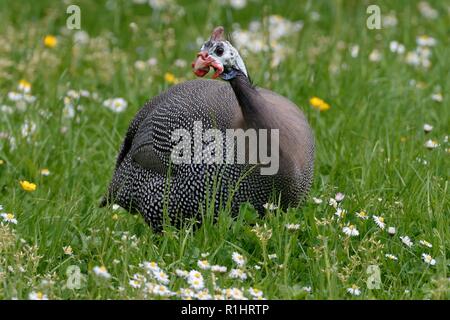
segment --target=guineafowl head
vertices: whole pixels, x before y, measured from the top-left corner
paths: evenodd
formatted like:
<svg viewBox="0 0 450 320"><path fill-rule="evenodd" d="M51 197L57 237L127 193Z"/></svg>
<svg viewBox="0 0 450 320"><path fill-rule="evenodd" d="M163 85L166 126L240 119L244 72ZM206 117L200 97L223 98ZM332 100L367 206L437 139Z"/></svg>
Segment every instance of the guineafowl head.
<svg viewBox="0 0 450 320"><path fill-rule="evenodd" d="M231 43L224 38L224 28L220 26L214 29L210 38L210 39L203 44L192 65L195 74L200 77L205 76L212 67L215 71L213 78L220 77L225 80L229 80L234 78L240 72L247 76L247 71L244 63L238 51L233 47Z"/></svg>

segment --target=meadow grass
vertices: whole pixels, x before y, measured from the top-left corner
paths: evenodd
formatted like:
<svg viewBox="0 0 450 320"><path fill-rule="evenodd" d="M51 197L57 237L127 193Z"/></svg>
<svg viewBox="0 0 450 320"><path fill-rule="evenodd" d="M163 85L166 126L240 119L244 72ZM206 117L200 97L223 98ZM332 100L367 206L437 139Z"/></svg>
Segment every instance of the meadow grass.
<svg viewBox="0 0 450 320"><path fill-rule="evenodd" d="M176 269L201 271L207 288L214 292L213 278L219 288L242 288L248 298L248 288L262 289L265 299L449 299L449 230L448 159L450 46L448 37L450 6L440 1L427 2L439 15L428 14L420 1L249 1L243 9L236 9L216 1L171 1L171 5L160 10L130 1L78 1L81 11L81 27L90 37L76 44L73 39L76 30L65 29L68 2L47 0L15 2L0 0L0 11L0 153L0 211L13 214L17 224L0 219L0 299L27 299L31 293L41 293L50 299L161 299L154 286L143 284L159 282L146 276L144 262L155 261L169 276L168 290L188 287L186 280L174 274ZM303 28L279 40L284 56L279 65L271 65L274 51L245 52L244 59L255 83L285 96L301 107L314 131L316 146L315 178L310 195L302 208L268 210L264 217L258 217L250 205L244 204L238 217L233 218L225 209L215 224L208 211L201 227L188 223L179 230L166 225L162 234L154 234L140 216L111 208L101 209L97 205L110 180L118 151L129 122L144 103L176 82L195 79L189 64L199 49L198 36L205 40L213 26L222 25L229 31L237 28L236 22L245 30L253 20L264 22L259 33L269 35L267 18L275 14L290 21L303 21ZM419 67L407 62L407 55L418 47L416 37L428 34L437 44L424 45L431 54ZM381 30L369 30L366 26L368 4L379 4L385 24ZM7 93L16 92L22 78L22 89L30 84L34 102L12 101ZM129 106L118 114L103 106L103 100L123 97ZM339 206L347 212L339 219L329 201L339 191L346 196ZM213 271L199 269L198 260L227 267L227 273L213 275ZM329 103L330 110L320 112L310 105L309 100L314 95ZM69 266L79 266L82 277L79 288L73 288ZM370 266L378 267L381 282L377 288L366 285L375 275ZM89 90L90 97L66 98L71 90ZM38 186L34 192L27 192L19 185L21 180L33 182ZM405 46L404 54L390 51L390 41L397 41ZM354 225L360 235L350 237L342 231L347 224ZM245 281L228 276L232 268L248 275ZM233 251L241 254L247 262L241 267L232 258ZM95 266L104 266L111 277L106 279L94 271ZM373 220L374 215L384 217L385 228L381 229ZM56 46L51 43L44 44L45 35L56 35ZM432 266L423 260L422 253L429 254L436 262ZM429 139L437 141L438 147L430 149L423 145ZM408 236L414 244L409 248L399 237ZM434 130L427 134L422 130L425 123L431 124ZM359 287L360 295L348 293L352 286ZM356 212L366 211L368 219L357 217ZM136 277L136 289L129 283L135 273ZM240 293L228 291L224 296L235 297ZM388 227L395 227L397 233L389 235ZM40 174L45 167L51 172L48 176ZM398 260L392 260L385 255L393 254ZM295 224L289 231L285 224ZM75 109L64 107L71 102Z"/></svg>

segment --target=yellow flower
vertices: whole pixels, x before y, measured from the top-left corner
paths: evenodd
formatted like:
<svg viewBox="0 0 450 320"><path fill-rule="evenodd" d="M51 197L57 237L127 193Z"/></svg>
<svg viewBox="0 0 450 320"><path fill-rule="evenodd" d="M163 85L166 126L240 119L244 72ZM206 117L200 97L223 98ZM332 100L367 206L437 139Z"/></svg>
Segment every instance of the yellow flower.
<svg viewBox="0 0 450 320"><path fill-rule="evenodd" d="M46 35L44 39L44 44L46 47L53 48L57 45L57 38L55 36L51 35Z"/></svg>
<svg viewBox="0 0 450 320"><path fill-rule="evenodd" d="M326 111L330 109L330 105L323 100L317 97L311 97L309 101L312 107L313 107L319 110L320 111Z"/></svg>
<svg viewBox="0 0 450 320"><path fill-rule="evenodd" d="M179 82L177 78L176 78L174 74L167 72L164 76L165 81L170 84L175 84Z"/></svg>
<svg viewBox="0 0 450 320"><path fill-rule="evenodd" d="M30 192L31 192L35 191L37 187L36 184L32 183L28 181L20 181L20 184L23 190Z"/></svg>
<svg viewBox="0 0 450 320"><path fill-rule="evenodd" d="M3 165L5 163L4 160L0 159L0 165Z"/></svg>
<svg viewBox="0 0 450 320"><path fill-rule="evenodd" d="M119 218L120 217L116 214L115 213L112 217L113 220L118 220Z"/></svg>
<svg viewBox="0 0 450 320"><path fill-rule="evenodd" d="M26 93L29 93L31 89L31 83L26 80L22 79L19 82L18 88L21 92L22 91Z"/></svg>

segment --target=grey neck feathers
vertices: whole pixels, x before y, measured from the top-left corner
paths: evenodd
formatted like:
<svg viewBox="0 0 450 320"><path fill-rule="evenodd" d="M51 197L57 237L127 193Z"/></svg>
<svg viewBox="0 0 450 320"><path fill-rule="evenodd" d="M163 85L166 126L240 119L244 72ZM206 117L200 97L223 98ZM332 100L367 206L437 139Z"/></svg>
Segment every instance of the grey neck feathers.
<svg viewBox="0 0 450 320"><path fill-rule="evenodd" d="M257 129L269 129L272 127L265 117L265 112L269 106L265 100L251 83L249 78L241 71L235 70L235 76L229 80L235 94L240 105L245 119L248 126Z"/></svg>
<svg viewBox="0 0 450 320"><path fill-rule="evenodd" d="M280 174L285 174L290 175L295 168L295 155L293 152L295 148L291 148L289 144L284 143L290 141L284 126L283 116L273 110L276 106L269 103L256 89L251 83L248 77L238 70L237 75L229 81L236 96L242 111L244 119L248 128L259 129L267 129L270 133L272 129L278 129L280 136L279 152ZM268 147L270 150L270 140L268 143Z"/></svg>

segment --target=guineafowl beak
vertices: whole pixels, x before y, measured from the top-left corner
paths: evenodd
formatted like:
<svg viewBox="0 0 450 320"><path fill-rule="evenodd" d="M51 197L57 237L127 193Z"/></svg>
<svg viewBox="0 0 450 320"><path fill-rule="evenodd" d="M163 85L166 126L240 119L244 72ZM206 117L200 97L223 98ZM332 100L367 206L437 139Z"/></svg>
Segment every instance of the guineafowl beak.
<svg viewBox="0 0 450 320"><path fill-rule="evenodd" d="M222 63L214 58L213 56L209 55L207 51L202 51L197 54L197 57L192 64L193 70L196 75L200 77L202 77L206 75L209 71L211 67L214 68L215 72L213 76L212 77L213 79L218 77L223 71L223 67Z"/></svg>

